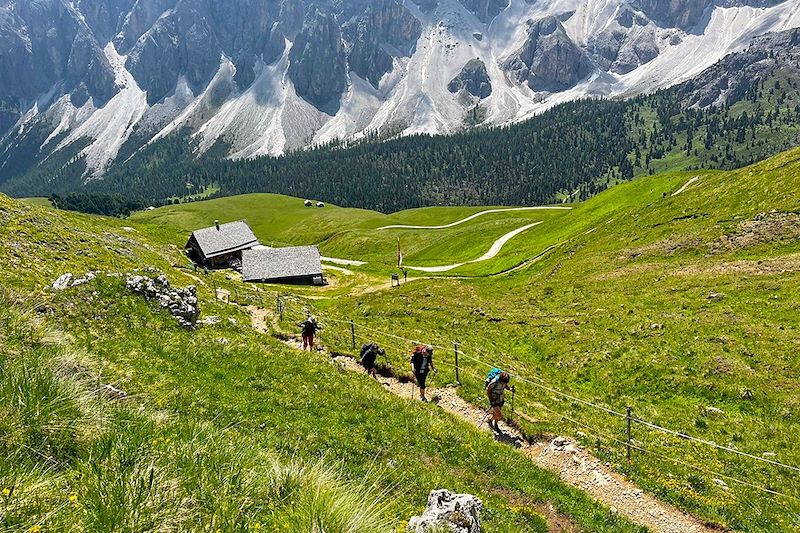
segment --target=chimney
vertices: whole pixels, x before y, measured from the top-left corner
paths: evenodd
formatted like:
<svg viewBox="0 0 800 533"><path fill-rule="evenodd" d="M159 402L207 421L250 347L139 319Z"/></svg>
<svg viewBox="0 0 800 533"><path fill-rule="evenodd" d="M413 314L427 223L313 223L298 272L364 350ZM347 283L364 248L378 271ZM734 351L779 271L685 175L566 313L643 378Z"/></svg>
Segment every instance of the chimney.
<svg viewBox="0 0 800 533"><path fill-rule="evenodd" d="M214 221L217 231L218 230L219 232L220 227L219 225L219 221L217 220Z"/></svg>

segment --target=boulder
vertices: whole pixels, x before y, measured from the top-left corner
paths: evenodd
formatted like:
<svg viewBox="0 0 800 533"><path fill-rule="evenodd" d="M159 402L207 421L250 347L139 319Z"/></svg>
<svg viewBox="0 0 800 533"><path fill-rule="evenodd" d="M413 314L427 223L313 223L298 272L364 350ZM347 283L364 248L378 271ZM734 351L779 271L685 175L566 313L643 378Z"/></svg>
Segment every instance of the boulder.
<svg viewBox="0 0 800 533"><path fill-rule="evenodd" d="M416 516L410 519L407 529L409 533L424 533L436 531L450 531L454 533L480 533L481 529L480 522L480 512L482 508L482 501L473 495L465 494L455 494L445 489L439 489L431 492L428 499L427 507L421 516Z"/></svg>

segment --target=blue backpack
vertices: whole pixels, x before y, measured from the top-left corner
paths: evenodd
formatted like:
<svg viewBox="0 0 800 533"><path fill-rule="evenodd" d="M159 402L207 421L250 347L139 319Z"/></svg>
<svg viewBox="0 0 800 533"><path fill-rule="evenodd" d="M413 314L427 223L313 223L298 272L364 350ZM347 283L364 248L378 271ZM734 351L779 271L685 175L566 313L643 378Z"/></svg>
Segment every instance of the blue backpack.
<svg viewBox="0 0 800 533"><path fill-rule="evenodd" d="M497 368L492 368L488 374L486 379L484 385L485 388L489 386L489 384L499 377L502 372L503 372L501 369Z"/></svg>

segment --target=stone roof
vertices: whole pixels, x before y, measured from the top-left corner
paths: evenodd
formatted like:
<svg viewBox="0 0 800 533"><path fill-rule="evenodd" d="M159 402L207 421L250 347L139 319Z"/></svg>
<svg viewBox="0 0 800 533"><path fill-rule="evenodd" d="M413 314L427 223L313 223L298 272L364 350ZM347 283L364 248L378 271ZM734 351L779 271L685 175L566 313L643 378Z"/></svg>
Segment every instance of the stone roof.
<svg viewBox="0 0 800 533"><path fill-rule="evenodd" d="M257 239L246 221L242 220L218 225L219 227L213 226L194 231L192 235L203 254L206 259L232 252L250 248L259 244Z"/></svg>
<svg viewBox="0 0 800 533"><path fill-rule="evenodd" d="M301 246L299 247L273 248L265 248L253 250L244 250L242 260L242 272L244 281L267 281L322 276L320 253L316 246Z"/></svg>

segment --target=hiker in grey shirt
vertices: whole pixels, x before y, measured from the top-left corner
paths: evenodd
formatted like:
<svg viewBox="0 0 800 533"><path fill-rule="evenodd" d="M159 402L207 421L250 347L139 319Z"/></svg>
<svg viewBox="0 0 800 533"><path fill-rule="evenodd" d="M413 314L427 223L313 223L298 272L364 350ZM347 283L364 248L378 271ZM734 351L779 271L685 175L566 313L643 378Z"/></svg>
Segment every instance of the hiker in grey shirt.
<svg viewBox="0 0 800 533"><path fill-rule="evenodd" d="M500 431L498 423L502 418L502 408L505 401L504 394L505 390L509 388L510 376L507 372L501 372L489 380L486 385L486 393L489 400L492 411L492 418L489 422L489 427L495 431Z"/></svg>

